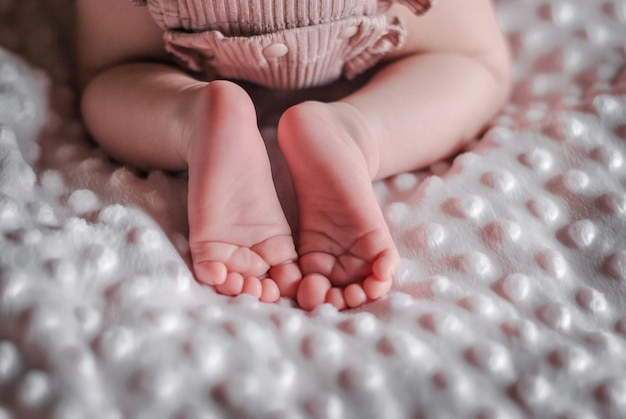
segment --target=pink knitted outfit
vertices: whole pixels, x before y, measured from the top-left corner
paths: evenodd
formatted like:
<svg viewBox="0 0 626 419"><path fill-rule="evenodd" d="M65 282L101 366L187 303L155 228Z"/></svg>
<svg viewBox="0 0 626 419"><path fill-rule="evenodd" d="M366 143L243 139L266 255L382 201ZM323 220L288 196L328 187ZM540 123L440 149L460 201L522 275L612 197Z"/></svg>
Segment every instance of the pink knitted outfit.
<svg viewBox="0 0 626 419"><path fill-rule="evenodd" d="M398 17L388 22L384 14L394 1L404 4L416 14L422 14L430 8L431 0L131 0L136 5L147 5L151 14L159 26L165 30L164 38L166 49L178 58L190 71L206 74L217 73L220 77L244 80L276 89L298 89L326 84L343 76L351 78L373 66L388 52L402 44L405 32Z"/></svg>

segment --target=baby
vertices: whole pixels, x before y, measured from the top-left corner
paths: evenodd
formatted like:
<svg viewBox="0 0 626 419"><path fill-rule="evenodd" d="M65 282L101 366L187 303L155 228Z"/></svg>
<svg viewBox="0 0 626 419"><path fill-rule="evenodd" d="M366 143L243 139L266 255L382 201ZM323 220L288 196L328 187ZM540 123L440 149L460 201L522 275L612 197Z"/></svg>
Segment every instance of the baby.
<svg viewBox="0 0 626 419"><path fill-rule="evenodd" d="M431 7L430 0L287 0L78 0L78 74L83 93L81 107L86 125L97 142L115 158L146 170L189 170L188 210L192 261L196 279L227 295L250 294L270 303L282 296L293 298L305 310L328 302L340 309L355 307L383 296L391 287L400 259L372 189L371 181L422 168L459 150L465 142L478 134L506 101L511 86L508 50L489 0L441 0ZM304 101L283 112L278 125L278 142L291 173L299 207L299 229L297 247L273 185L267 152L257 126L255 107L245 89L231 80L242 80L274 89L301 89L328 84L341 76L351 78L371 68L371 76L356 90L335 102Z"/></svg>

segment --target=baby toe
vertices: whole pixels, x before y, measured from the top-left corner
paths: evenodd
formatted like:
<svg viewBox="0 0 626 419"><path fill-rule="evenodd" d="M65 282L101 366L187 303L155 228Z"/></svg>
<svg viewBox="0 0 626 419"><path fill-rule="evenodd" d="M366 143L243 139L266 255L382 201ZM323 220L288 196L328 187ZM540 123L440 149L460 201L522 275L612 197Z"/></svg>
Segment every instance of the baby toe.
<svg viewBox="0 0 626 419"><path fill-rule="evenodd" d="M375 300L383 296L388 293L391 288L392 284L392 280L386 280L382 281L375 277L371 276L364 280L362 288L369 299Z"/></svg>
<svg viewBox="0 0 626 419"><path fill-rule="evenodd" d="M225 281L221 284L216 285L216 290L224 295L233 296L241 294L243 289L244 283L244 279L242 275L238 273L229 273L227 276Z"/></svg>
<svg viewBox="0 0 626 419"><path fill-rule="evenodd" d="M297 292L297 302L304 310L311 310L324 303L327 292L331 289L331 282L325 277L318 274L312 274L304 277L299 286Z"/></svg>
<svg viewBox="0 0 626 419"><path fill-rule="evenodd" d="M261 282L257 277L250 276L243 279L242 293L248 294L253 296L257 298L261 297L263 289Z"/></svg>
<svg viewBox="0 0 626 419"><path fill-rule="evenodd" d="M228 273L227 269L224 263L213 261L207 262L194 263L194 269L196 276L197 280L203 283L210 285L218 285L223 284L226 280Z"/></svg>
<svg viewBox="0 0 626 419"><path fill-rule="evenodd" d="M400 262L399 256L397 252L394 247L394 249L389 249L382 253L374 262L372 266L372 271L373 275L380 281L391 281L394 274Z"/></svg>
<svg viewBox="0 0 626 419"><path fill-rule="evenodd" d="M331 304L339 310L344 310L347 306L344 298L343 291L339 288L334 287L329 290L326 295L325 302Z"/></svg>
<svg viewBox="0 0 626 419"><path fill-rule="evenodd" d="M280 291L280 295L290 298L295 299L297 294L298 287L302 279L302 275L298 266L296 263L287 263L275 266L270 269L270 276L274 281Z"/></svg>
<svg viewBox="0 0 626 419"><path fill-rule="evenodd" d="M260 295L260 300L264 302L275 302L279 299L281 294L279 288L274 280L267 278L260 281L262 288L261 297Z"/></svg>
<svg viewBox="0 0 626 419"><path fill-rule="evenodd" d="M345 301L348 306L352 308L360 306L366 302L368 298L363 288L360 284L351 284L344 289L344 295Z"/></svg>

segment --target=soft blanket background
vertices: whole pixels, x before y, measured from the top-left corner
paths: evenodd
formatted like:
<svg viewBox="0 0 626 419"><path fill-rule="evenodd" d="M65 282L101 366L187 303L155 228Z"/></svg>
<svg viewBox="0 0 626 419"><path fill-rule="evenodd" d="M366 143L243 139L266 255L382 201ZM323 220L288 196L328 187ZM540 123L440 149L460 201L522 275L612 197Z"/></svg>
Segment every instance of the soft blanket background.
<svg viewBox="0 0 626 419"><path fill-rule="evenodd" d="M440 162L427 171L402 174L374 185L403 259L392 293L382 300L343 314L326 305L309 314L285 302L268 306L248 297L226 298L196 284L184 261L187 252L184 177L157 172L142 174L113 162L87 138L75 110L70 41L73 3L67 0L0 0L0 357L0 418L37 418L72 419L253 417L258 418L502 418L535 417L565 418L626 417L626 39L626 0L499 0L497 11L514 49L516 88L512 100L485 135L452 162ZM288 212L293 210L283 166L276 152L274 124L279 106L265 108L263 134L276 161L276 178Z"/></svg>

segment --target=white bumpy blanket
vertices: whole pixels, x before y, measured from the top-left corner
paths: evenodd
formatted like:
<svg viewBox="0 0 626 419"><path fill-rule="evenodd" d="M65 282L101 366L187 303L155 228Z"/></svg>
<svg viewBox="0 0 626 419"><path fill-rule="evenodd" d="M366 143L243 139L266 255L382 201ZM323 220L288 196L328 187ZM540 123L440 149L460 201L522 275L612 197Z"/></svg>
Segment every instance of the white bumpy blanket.
<svg viewBox="0 0 626 419"><path fill-rule="evenodd" d="M263 304L248 297L226 298L196 284L181 255L186 254L185 179L157 172L144 176L114 163L87 139L73 105L70 44L71 0L0 0L0 335L0 418L103 419L140 418L161 419L220 418L565 418L626 417L626 75L626 0L499 0L498 15L514 50L516 87L513 98L484 137L451 161L437 164L427 171L402 174L374 185L403 259L391 295L357 310L340 312L326 305L309 314L288 303ZM276 135L273 124L262 129L270 147Z"/></svg>

